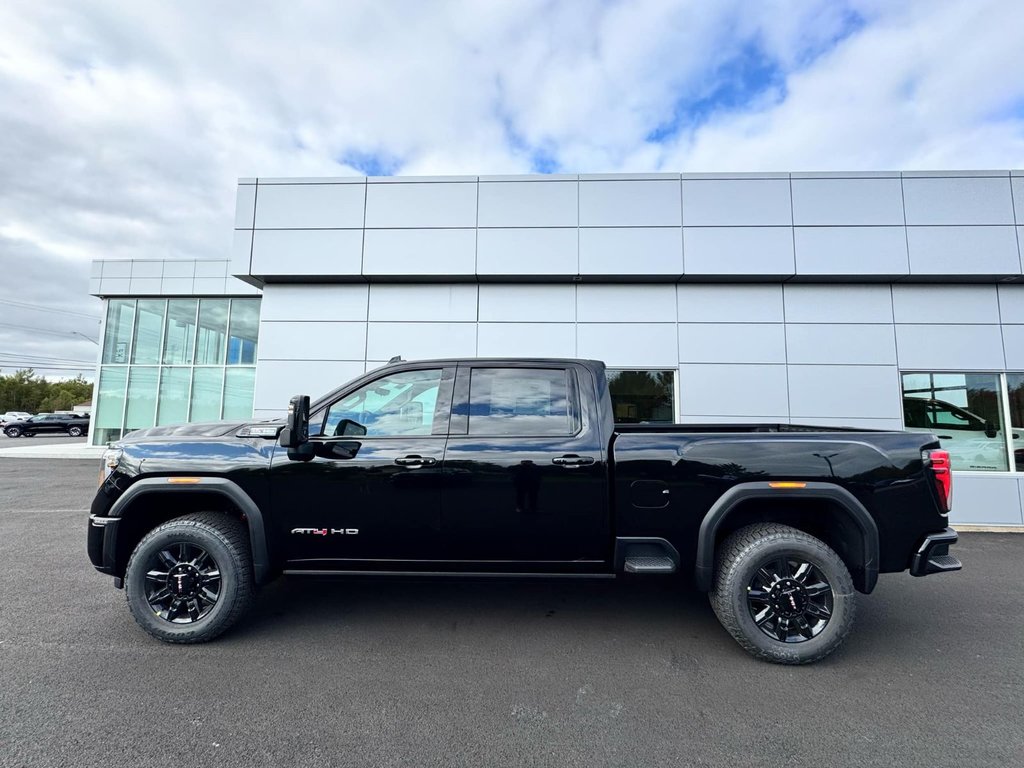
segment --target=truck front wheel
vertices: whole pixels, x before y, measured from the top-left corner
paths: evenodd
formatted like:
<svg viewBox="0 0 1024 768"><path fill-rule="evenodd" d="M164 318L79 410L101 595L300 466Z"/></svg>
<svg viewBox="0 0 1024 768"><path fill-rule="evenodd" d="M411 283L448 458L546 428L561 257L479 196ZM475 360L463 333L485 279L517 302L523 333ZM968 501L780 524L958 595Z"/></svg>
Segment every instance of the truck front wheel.
<svg viewBox="0 0 1024 768"><path fill-rule="evenodd" d="M146 534L133 551L127 567L125 584L128 606L136 621L148 633L159 640L172 643L198 643L212 640L232 626L241 616L251 602L254 592L252 561L247 530L241 522L221 513L205 512L192 514L168 521Z"/></svg>
<svg viewBox="0 0 1024 768"><path fill-rule="evenodd" d="M805 664L820 660L839 647L852 627L856 608L854 587L848 569L840 557L822 541L795 528L775 523L749 525L736 531L723 541L716 553L716 567L710 598L712 608L725 628L742 647L757 658L782 664Z"/></svg>

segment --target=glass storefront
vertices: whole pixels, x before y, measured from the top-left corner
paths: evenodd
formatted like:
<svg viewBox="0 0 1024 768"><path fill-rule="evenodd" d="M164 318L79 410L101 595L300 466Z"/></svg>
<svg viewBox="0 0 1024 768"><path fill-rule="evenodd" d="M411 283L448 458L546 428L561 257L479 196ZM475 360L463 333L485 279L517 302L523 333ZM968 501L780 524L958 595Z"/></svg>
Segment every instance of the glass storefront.
<svg viewBox="0 0 1024 768"><path fill-rule="evenodd" d="M222 419L248 419L252 413L260 302L259 298L214 299L112 299L108 303L92 443L103 444L132 430L159 425Z"/></svg>
<svg viewBox="0 0 1024 768"><path fill-rule="evenodd" d="M1024 472L1024 373L1007 373L1007 377L1009 411L1008 420L1010 426L1014 465L1017 472Z"/></svg>
<svg viewBox="0 0 1024 768"><path fill-rule="evenodd" d="M932 433L938 436L941 446L950 452L953 469L977 471L1005 471L1009 469L1008 446L1003 409L1001 375L994 373L947 373L918 372L902 374L904 422L907 431Z"/></svg>

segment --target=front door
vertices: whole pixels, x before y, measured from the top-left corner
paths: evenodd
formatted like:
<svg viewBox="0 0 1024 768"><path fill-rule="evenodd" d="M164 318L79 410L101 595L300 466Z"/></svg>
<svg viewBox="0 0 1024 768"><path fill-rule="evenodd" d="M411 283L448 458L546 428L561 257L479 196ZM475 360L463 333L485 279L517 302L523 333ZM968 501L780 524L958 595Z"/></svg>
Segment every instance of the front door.
<svg viewBox="0 0 1024 768"><path fill-rule="evenodd" d="M451 560L477 564L488 570L595 571L610 558L611 534L608 515L605 458L590 376L585 367L570 365L479 363L459 365L449 437L444 462L444 489L442 497L444 549ZM589 397L579 397L583 386Z"/></svg>
<svg viewBox="0 0 1024 768"><path fill-rule="evenodd" d="M272 464L271 489L275 515L289 568L343 570L347 567L374 567L370 561L380 561L380 569L395 569L395 561L424 558L436 551L440 537L440 481L455 368L434 367L386 373L341 395L338 399L314 411L310 419L310 440L316 448L316 456L309 462L291 461L285 449L277 448ZM367 434L355 436L350 422L364 426Z"/></svg>

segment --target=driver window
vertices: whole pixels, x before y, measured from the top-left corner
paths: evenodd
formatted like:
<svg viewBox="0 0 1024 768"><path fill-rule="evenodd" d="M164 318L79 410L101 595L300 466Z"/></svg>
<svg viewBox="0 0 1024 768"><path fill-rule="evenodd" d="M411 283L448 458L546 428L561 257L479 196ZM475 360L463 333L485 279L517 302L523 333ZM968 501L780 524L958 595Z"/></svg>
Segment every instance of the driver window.
<svg viewBox="0 0 1024 768"><path fill-rule="evenodd" d="M380 378L351 393L333 404L328 411L319 436L331 437L340 435L340 423L346 418L366 427L366 437L421 435L431 435L435 409L443 371L437 369L400 372Z"/></svg>

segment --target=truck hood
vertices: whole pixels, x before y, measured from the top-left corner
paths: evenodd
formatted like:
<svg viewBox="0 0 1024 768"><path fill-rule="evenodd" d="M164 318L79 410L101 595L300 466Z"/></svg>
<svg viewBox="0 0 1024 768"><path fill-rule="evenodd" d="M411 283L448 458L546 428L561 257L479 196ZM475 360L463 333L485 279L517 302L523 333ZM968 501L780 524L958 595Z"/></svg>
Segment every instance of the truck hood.
<svg viewBox="0 0 1024 768"><path fill-rule="evenodd" d="M259 421L242 421L232 420L227 421L203 422L151 427L132 431L121 438L117 443L131 443L142 442L155 438L160 439L182 437L219 437L232 436L240 432L243 427L272 427L279 428L284 426L284 420ZM251 436L242 434L238 436Z"/></svg>

